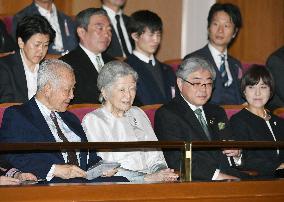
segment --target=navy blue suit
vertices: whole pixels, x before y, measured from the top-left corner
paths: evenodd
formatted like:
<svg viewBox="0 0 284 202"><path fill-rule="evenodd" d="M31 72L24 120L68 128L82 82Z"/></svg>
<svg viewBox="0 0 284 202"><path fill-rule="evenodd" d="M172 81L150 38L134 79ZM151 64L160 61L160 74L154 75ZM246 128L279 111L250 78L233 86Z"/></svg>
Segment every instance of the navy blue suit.
<svg viewBox="0 0 284 202"><path fill-rule="evenodd" d="M131 53L125 61L127 63L138 73L137 92L137 96L139 100L143 105L156 104L163 104L167 103L171 100L172 96L172 91L175 87L176 81L176 77L171 67L156 60L156 65L152 68L157 68L161 78L163 84L162 87L163 91L158 85L156 79L152 74L145 66L149 65L141 60L137 57Z"/></svg>
<svg viewBox="0 0 284 202"><path fill-rule="evenodd" d="M209 102L215 104L219 105L226 104L240 104L244 103L244 101L241 96L240 91L240 82L238 77L239 73L239 71L242 71L242 67L240 62L236 59L228 55L227 59L229 66L229 67L233 80L232 84L228 87L224 87L222 78L220 73L215 62L211 53L208 47L208 45L206 45L206 46L186 56L185 56L184 60L192 56L200 56L206 59L214 66L216 73L216 78L214 84L214 90L213 90L211 98Z"/></svg>
<svg viewBox="0 0 284 202"><path fill-rule="evenodd" d="M4 114L0 135L0 141L3 142L43 142L56 142L53 135L50 130L49 127L39 109L34 98L22 105L14 106L7 108ZM66 164L61 153L62 152L35 152L31 153L21 153L7 154L3 157L13 166L24 172L29 172L34 174L40 178L45 178L50 169L53 164ZM77 135L81 138L81 142L87 142L87 139L79 120L75 115L67 111L66 112L58 113L66 125ZM87 153L80 151L80 165L81 169L86 170L91 165L102 159L97 156L95 152L90 152L89 164L87 164ZM96 178L95 181L100 181L105 180L100 178ZM57 183L61 179L54 178ZM111 181L110 178L105 181Z"/></svg>
<svg viewBox="0 0 284 202"><path fill-rule="evenodd" d="M61 51L61 52L52 48L54 44L55 43L51 43L49 47L48 52L50 54L60 54L60 53L73 50L78 45L78 41L76 35L76 28L75 24L71 18L58 10L57 9L57 14L59 26L60 27L63 44L63 49L65 50ZM34 2L16 14L13 18L13 23L12 32L14 36L15 38L16 36L16 28L18 23L23 17L37 14L40 15L40 14L37 7Z"/></svg>

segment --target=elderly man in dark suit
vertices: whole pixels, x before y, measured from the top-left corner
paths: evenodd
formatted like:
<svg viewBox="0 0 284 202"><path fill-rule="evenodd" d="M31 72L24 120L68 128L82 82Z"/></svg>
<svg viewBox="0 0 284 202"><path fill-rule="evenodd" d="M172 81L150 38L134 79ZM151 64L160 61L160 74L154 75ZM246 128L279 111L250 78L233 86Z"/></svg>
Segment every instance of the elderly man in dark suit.
<svg viewBox="0 0 284 202"><path fill-rule="evenodd" d="M272 98L269 102L268 104L270 109L272 110L280 107L284 107L284 84L283 80L284 72L284 46L283 46L270 55L266 63L267 68L269 69L274 79L275 83L275 92Z"/></svg>
<svg viewBox="0 0 284 202"><path fill-rule="evenodd" d="M128 16L124 14L122 9L124 6L126 2L126 0L101 0L102 4L103 4L102 7L107 13L111 22L112 28L112 39L110 44L106 51L109 54L114 57L126 57L130 54L132 53L132 47L129 35L128 36L127 27L129 22L129 18Z"/></svg>
<svg viewBox="0 0 284 202"><path fill-rule="evenodd" d="M229 55L227 49L230 44L236 36L240 29L242 24L241 14L238 7L234 5L225 3L226 4L216 3L211 8L209 12L208 19L208 37L209 43L204 47L186 56L185 55L185 59L194 55L198 55L203 57L213 64L216 72L216 79L214 85L214 90L211 97L210 101L211 103L220 105L225 104L242 104L244 101L241 96L240 91L240 86L239 81L242 74L242 67L240 62L236 59Z"/></svg>
<svg viewBox="0 0 284 202"><path fill-rule="evenodd" d="M211 95L216 74L214 68L205 59L197 57L192 57L183 61L176 73L177 77L177 83L180 93L177 93L175 98L169 103L158 109L155 115L155 132L159 140L194 141L211 141L225 139L229 139L232 135L228 123L225 111L219 106L207 103ZM229 157L231 164L238 160L239 150L225 150L222 152L219 150L212 151L194 151L192 155L192 175L194 180L212 180L235 179L243 176L240 172L230 167L229 161L227 157ZM169 150L164 152L168 166L176 169L180 169L180 151L176 150ZM230 158L235 156L235 159Z"/></svg>
<svg viewBox="0 0 284 202"><path fill-rule="evenodd" d="M48 53L51 54L63 54L74 49L78 43L76 36L75 29L75 25L73 21L70 17L66 15L62 12L58 10L52 0L34 0L31 4L22 10L17 13L13 18L13 30L12 30L14 37L16 34L16 29L17 25L22 18L26 16L41 15L45 17L49 22L52 26L56 33L56 37L52 44L49 46Z"/></svg>
<svg viewBox="0 0 284 202"><path fill-rule="evenodd" d="M76 49L72 51L60 58L62 60L71 65L74 69L76 80L76 87L74 93L74 98L72 103L99 103L98 97L99 99L100 92L97 87L97 80L98 74L103 65L110 61L114 59L104 52L110 44L111 38L111 27L109 19L107 15L106 11L101 8L89 8L80 12L76 17L77 29L77 33L79 37L80 41L79 45Z"/></svg>
<svg viewBox="0 0 284 202"><path fill-rule="evenodd" d="M75 83L75 77L72 68L66 63L60 60L46 60L40 66L38 74L37 91L36 96L29 101L19 106L14 106L7 108L4 114L0 136L0 142L87 142L86 136L77 117L66 110L73 96L73 91ZM86 182L86 174L85 170L92 164L97 162L102 159L97 156L95 152L88 153L84 151L75 150L73 151L49 152L17 153L9 154L5 155L6 160L13 166L24 172L30 172L34 174L39 178L47 179L47 181L56 182ZM115 179L111 178L103 178L99 177L94 179L94 181L106 181L118 180L126 181L122 178Z"/></svg>

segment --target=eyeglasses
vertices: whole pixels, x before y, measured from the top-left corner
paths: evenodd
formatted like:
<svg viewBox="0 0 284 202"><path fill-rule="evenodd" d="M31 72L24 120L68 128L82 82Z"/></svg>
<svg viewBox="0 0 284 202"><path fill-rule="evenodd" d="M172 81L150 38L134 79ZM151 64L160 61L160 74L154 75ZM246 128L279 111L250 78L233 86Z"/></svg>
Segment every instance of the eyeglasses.
<svg viewBox="0 0 284 202"><path fill-rule="evenodd" d="M188 83L193 86L194 89L199 89L204 86L206 88L212 88L213 87L213 83L212 82L208 83L193 83L185 79L181 79L184 81Z"/></svg>

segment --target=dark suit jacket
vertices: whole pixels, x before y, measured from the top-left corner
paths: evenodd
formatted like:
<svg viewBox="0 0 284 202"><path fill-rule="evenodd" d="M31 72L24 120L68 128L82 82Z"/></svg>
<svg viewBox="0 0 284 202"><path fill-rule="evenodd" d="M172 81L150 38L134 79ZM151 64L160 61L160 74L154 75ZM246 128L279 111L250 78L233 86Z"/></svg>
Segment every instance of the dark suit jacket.
<svg viewBox="0 0 284 202"><path fill-rule="evenodd" d="M11 165L6 162L8 161L5 161L0 155L0 176L5 175L7 171L10 171L8 170L12 168L12 166Z"/></svg>
<svg viewBox="0 0 284 202"><path fill-rule="evenodd" d="M224 104L242 104L244 101L241 96L240 91L240 81L238 77L239 73L239 71L242 71L242 67L240 62L236 59L228 55L227 59L229 66L230 71L233 79L233 83L231 84L229 88L224 87L222 80L221 75L219 71L211 53L208 47L208 44L204 47L188 55L183 59L186 59L191 56L200 56L206 59L214 66L216 73L216 78L214 84L214 88L210 101L210 103L219 105ZM226 96L226 98L222 97L225 95L230 91L230 95Z"/></svg>
<svg viewBox="0 0 284 202"><path fill-rule="evenodd" d="M208 141L208 140L200 124L193 111L179 93L178 93L173 100L156 111L155 118L155 132L159 141ZM230 167L226 156L222 154L220 150L204 151L198 151L200 150L192 152L192 176L194 180L211 180L216 169L220 169L224 173L236 176L243 177L238 171ZM223 109L215 105L209 104L205 104L203 107L206 117L208 125L208 129L213 140L230 139L232 135L230 129L226 115ZM181 155L180 150L164 150L165 158L170 168L179 169L181 168Z"/></svg>
<svg viewBox="0 0 284 202"><path fill-rule="evenodd" d="M245 109L242 109L241 111L231 117L230 121L234 134L234 139L240 141L274 141L273 137L264 119L257 116ZM243 150L242 165L245 169L250 169L257 170L260 175L273 176L276 169L280 164L284 162L284 150L280 150L279 156L277 153L276 148L272 150ZM270 113L271 117L269 121L276 139L278 141L284 141L284 120Z"/></svg>
<svg viewBox="0 0 284 202"><path fill-rule="evenodd" d="M106 51L106 53L112 56L113 57L123 57L123 55L122 48L120 44L119 39L112 25L112 37L111 42L109 46ZM130 18L124 14L122 14L122 17L126 28L127 30L128 23ZM131 41L131 37L129 37L130 41L130 42L132 45Z"/></svg>
<svg viewBox="0 0 284 202"><path fill-rule="evenodd" d="M78 41L76 35L76 28L75 24L71 18L58 10L57 11L58 21L60 28L62 37L63 45L63 52L74 50L73 49L78 45ZM17 13L13 18L13 25L12 30L14 38L16 38L16 30L18 22L24 17L36 14L40 15L40 14L37 7L34 2L33 3ZM53 44L55 43L51 43L49 47L48 52L50 54L61 54L62 52L60 52L52 48Z"/></svg>
<svg viewBox="0 0 284 202"><path fill-rule="evenodd" d="M278 107L284 107L284 82L283 78L284 72L284 46L282 47L270 55L268 59L266 64L268 69L269 69L274 79L275 83L275 93L272 99L268 104L270 109L274 109Z"/></svg>
<svg viewBox="0 0 284 202"><path fill-rule="evenodd" d="M3 142L43 142L56 142L53 135L50 130L49 127L39 109L33 97L31 100L22 105L9 107L4 113L2 125L0 133L1 137L0 141ZM34 174L40 178L45 178L50 169L53 164L63 164L65 163L61 152L35 152L31 153L22 153L6 154L5 157L8 162L15 167L24 172L29 172ZM80 137L82 142L87 142L87 139L79 120L75 115L67 111L59 114L64 122L74 133ZM80 166L83 170L87 169L87 152L80 152ZM90 156L89 162L95 163L101 159L101 158L97 156L95 152L92 152Z"/></svg>
<svg viewBox="0 0 284 202"><path fill-rule="evenodd" d="M77 47L77 48L60 58L62 60L70 65L71 65L74 70L75 74L76 82L74 93L74 98L71 103L99 103L98 99L100 94L100 92L97 86L97 83L98 73L96 69L91 61L88 56L80 46ZM104 63L114 60L112 57L102 52L102 56Z"/></svg>
<svg viewBox="0 0 284 202"><path fill-rule="evenodd" d="M28 101L28 93L26 77L22 60L20 54L19 50L14 54L12 54L2 58L0 58L0 103L11 102L18 103L22 103L26 101Z"/></svg>
<svg viewBox="0 0 284 202"><path fill-rule="evenodd" d="M145 65L149 65L147 64L139 59L139 58L132 54L124 61L127 63L138 73L137 94L137 96L139 100L143 105L154 104L161 104L167 103L171 100L172 96L172 91L175 87L176 79L176 77L171 67L165 64L161 63L156 59L156 64L154 68L159 68L161 75L161 76L163 83L163 87L165 94L166 95L163 95L155 79L145 66Z"/></svg>

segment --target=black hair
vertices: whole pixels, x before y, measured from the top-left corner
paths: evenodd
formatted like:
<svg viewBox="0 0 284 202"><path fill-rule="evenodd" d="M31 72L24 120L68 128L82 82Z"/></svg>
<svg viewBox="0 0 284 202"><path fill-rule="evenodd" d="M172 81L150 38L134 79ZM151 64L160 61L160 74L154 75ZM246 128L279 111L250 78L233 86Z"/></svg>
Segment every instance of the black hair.
<svg viewBox="0 0 284 202"><path fill-rule="evenodd" d="M162 28L163 26L161 18L155 13L148 10L141 10L133 13L130 17L130 19L128 25L127 24L129 34L131 35L133 33L137 32L138 36L139 36L144 32L147 27L151 32L160 31L162 32Z"/></svg>
<svg viewBox="0 0 284 202"><path fill-rule="evenodd" d="M40 15L33 15L29 16L25 16L17 25L16 34L16 39L18 39L20 37L25 44L32 36L36 34L40 34L49 35L49 44L53 42L55 37L56 33L46 18Z"/></svg>
<svg viewBox="0 0 284 202"><path fill-rule="evenodd" d="M234 25L234 30L239 29L242 27L242 17L239 8L235 5L228 3L220 4L222 3L215 3L210 9L207 20L208 22L208 28L209 28L212 22L212 20L214 16L217 12L222 11L226 12L230 17Z"/></svg>
<svg viewBox="0 0 284 202"><path fill-rule="evenodd" d="M259 82L261 78L263 82L263 83L269 86L270 90L270 97L272 97L274 92L274 80L269 70L265 67L261 65L254 64L246 71L241 80L241 92L244 97L244 92L246 87L249 86L257 85Z"/></svg>

